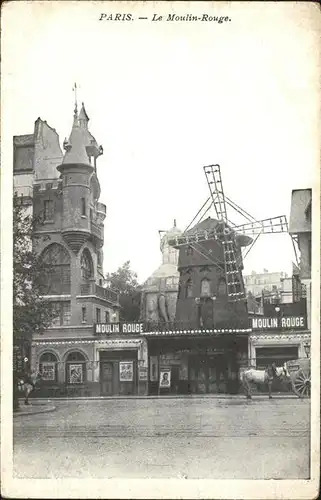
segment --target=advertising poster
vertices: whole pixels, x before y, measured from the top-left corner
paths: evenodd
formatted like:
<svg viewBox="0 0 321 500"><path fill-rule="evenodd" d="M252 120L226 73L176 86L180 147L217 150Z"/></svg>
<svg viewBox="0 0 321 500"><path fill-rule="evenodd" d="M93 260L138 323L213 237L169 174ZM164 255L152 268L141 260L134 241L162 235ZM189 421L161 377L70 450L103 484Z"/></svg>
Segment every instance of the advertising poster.
<svg viewBox="0 0 321 500"><path fill-rule="evenodd" d="M169 369L165 370L161 370L160 373L160 382L159 387L162 388L170 388L171 382L171 370Z"/></svg>
<svg viewBox="0 0 321 500"><path fill-rule="evenodd" d="M124 362L120 362L119 365L119 379L121 382L125 381L123 382L133 381L133 361L126 361Z"/></svg>
<svg viewBox="0 0 321 500"><path fill-rule="evenodd" d="M53 362L45 362L41 364L41 376L43 380L50 381L54 381L55 379L55 363Z"/></svg>
<svg viewBox="0 0 321 500"><path fill-rule="evenodd" d="M147 376L148 374L147 367L139 367L139 380L147 380L148 377Z"/></svg>
<svg viewBox="0 0 321 500"><path fill-rule="evenodd" d="M79 384L83 382L83 365L81 364L70 364L69 367L69 383L72 384Z"/></svg>

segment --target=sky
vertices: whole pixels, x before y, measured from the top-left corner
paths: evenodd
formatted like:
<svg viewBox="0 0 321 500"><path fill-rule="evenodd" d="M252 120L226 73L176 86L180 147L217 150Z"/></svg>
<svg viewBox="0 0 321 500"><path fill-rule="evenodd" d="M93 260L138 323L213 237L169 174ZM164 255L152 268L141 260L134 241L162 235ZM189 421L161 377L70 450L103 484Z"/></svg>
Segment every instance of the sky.
<svg viewBox="0 0 321 500"><path fill-rule="evenodd" d="M89 129L105 150L97 166L101 189L100 201L106 204L104 260L105 272L114 270L128 259L142 282L161 264L159 230L169 230L175 218L180 229L184 230L209 195L203 165L220 163L225 194L259 220L284 214L289 218L292 189L313 188L318 183L320 123L318 14L316 5L303 2L196 3L82 2L10 2L4 6L2 50L3 97L2 108L5 124L2 134L6 150L3 162L6 172L11 175L13 135L32 133L35 121L39 116L58 131L61 144L71 131L74 103L73 83L77 81L79 105L83 100L90 118ZM290 237L286 234L261 236L245 260L245 274L266 270L291 272L294 256ZM230 21L219 24L215 22L167 22L167 14L175 12L179 15L205 13L229 17ZM135 20L129 22L99 21L101 13L131 13ZM151 22L153 13L163 14L163 21ZM147 16L148 20L138 20L137 16Z"/></svg>

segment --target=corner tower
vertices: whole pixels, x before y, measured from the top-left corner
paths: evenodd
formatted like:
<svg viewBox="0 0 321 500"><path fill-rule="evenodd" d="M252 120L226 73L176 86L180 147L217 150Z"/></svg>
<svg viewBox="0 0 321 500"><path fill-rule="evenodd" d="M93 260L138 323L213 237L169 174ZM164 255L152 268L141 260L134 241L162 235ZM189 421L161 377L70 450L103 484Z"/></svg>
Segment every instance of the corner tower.
<svg viewBox="0 0 321 500"><path fill-rule="evenodd" d="M98 248L103 247L103 222L106 214L98 202L100 194L100 187L96 172L96 160L103 152L103 148L97 144L95 139L88 130L89 119L83 103L78 116L77 104L75 107L73 124L69 140L65 139L63 145L66 152L62 162L57 168L61 174L63 206L62 215L62 233L64 240L76 255L86 240L91 239Z"/></svg>

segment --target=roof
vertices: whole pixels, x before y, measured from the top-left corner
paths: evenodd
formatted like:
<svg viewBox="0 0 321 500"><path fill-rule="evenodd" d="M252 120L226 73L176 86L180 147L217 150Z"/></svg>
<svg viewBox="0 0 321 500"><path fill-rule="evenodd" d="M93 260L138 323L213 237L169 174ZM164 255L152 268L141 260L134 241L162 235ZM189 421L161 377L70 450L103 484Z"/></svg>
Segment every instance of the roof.
<svg viewBox="0 0 321 500"><path fill-rule="evenodd" d="M89 119L84 106L84 102L78 116L77 107L75 109L72 130L68 141L65 141L65 146L66 151L62 164L81 164L90 165L89 156L93 156L93 149L99 149L95 139L88 129L88 123Z"/></svg>
<svg viewBox="0 0 321 500"><path fill-rule="evenodd" d="M89 159L85 147L83 133L82 129L78 126L74 124L72 130L69 140L69 147L68 147L62 162L64 164L82 164L89 165Z"/></svg>
<svg viewBox="0 0 321 500"><path fill-rule="evenodd" d="M148 279L153 278L163 278L175 276L179 276L179 273L176 265L169 263L164 263L166 264L161 264L150 276Z"/></svg>
<svg viewBox="0 0 321 500"><path fill-rule="evenodd" d="M210 217L208 217L208 218L197 224L192 228L186 232L187 235L191 235L197 232L198 231L211 231L216 228L216 226L222 222L218 220ZM244 235L240 233L236 233L236 235L237 243L241 246L248 246L253 241L251 237Z"/></svg>
<svg viewBox="0 0 321 500"><path fill-rule="evenodd" d="M292 190L291 207L289 226L289 233L294 234L307 232L311 232L311 213L312 189L307 189Z"/></svg>
<svg viewBox="0 0 321 500"><path fill-rule="evenodd" d="M26 135L13 136L13 140L14 146L18 146L16 147L23 146L33 146L34 144L34 134L24 134Z"/></svg>
<svg viewBox="0 0 321 500"><path fill-rule="evenodd" d="M87 123L89 120L89 118L86 112L84 105L84 103L82 103L82 105L81 109L79 113L78 119L81 120L85 120Z"/></svg>

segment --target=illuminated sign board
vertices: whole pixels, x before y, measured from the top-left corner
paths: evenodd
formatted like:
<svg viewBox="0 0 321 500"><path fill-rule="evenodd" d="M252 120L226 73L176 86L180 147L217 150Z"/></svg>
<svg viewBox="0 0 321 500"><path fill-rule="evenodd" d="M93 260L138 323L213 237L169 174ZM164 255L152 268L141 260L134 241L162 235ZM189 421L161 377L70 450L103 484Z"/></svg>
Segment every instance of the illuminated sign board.
<svg viewBox="0 0 321 500"><path fill-rule="evenodd" d="M283 317L257 317L251 318L252 326L252 330L263 330L284 329L288 329L292 330L299 329L306 329L306 316L285 316Z"/></svg>
<svg viewBox="0 0 321 500"><path fill-rule="evenodd" d="M94 334L97 335L119 334L141 334L144 332L143 323L96 323L94 326Z"/></svg>

